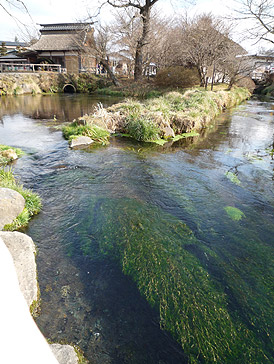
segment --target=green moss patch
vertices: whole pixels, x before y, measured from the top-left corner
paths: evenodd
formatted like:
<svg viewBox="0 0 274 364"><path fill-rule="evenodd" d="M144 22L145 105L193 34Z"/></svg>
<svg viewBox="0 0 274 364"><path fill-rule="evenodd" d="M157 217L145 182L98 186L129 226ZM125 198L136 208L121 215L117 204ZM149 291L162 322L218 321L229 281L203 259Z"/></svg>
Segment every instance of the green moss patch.
<svg viewBox="0 0 274 364"><path fill-rule="evenodd" d="M227 214L232 220L237 221L241 220L241 219L246 216L245 215L242 211L237 208L230 206L228 206L224 208Z"/></svg>
<svg viewBox="0 0 274 364"><path fill-rule="evenodd" d="M65 138L66 139L70 140L77 137L77 136L82 135L87 136L94 140L96 143L103 144L103 145L108 143L108 141L110 134L107 130L104 129L94 125L79 125L75 122L74 122L69 125L62 128L62 131Z"/></svg>
<svg viewBox="0 0 274 364"><path fill-rule="evenodd" d="M225 176L233 183L239 186L240 186L241 182L238 178L237 175L229 171L225 173Z"/></svg>

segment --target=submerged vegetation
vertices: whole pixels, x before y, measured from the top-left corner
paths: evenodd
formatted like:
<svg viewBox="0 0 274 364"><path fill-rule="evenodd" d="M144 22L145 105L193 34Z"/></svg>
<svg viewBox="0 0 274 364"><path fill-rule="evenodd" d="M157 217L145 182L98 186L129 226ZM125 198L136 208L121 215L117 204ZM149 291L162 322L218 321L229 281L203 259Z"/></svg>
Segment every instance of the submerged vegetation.
<svg viewBox="0 0 274 364"><path fill-rule="evenodd" d="M271 355L271 342L267 348L261 341L261 335L270 335L270 329L266 323L260 323L260 311L264 310L265 320L269 323L270 308L266 304L258 310L258 300L252 301L252 291L243 277L239 275L239 267L235 264L235 271L222 260L218 253L198 240L193 233L182 221L154 206L132 199L109 199L101 198L92 202L89 210L89 214L77 232L81 237L80 242L83 253L95 259L106 256L118 262L124 273L132 278L140 291L151 305L159 312L161 327L171 333L188 355L191 363L267 363ZM232 208L227 211L235 216L238 212ZM234 309L235 299L240 307L239 311ZM265 288L267 295L272 295L270 289ZM243 270L246 266L241 265ZM223 276L225 281L221 281Z"/></svg>
<svg viewBox="0 0 274 364"><path fill-rule="evenodd" d="M112 132L117 132L124 133L139 141L153 141L161 139L171 139L175 137L176 139L183 134L198 131L203 128L219 114L225 109L236 105L248 98L250 94L248 90L243 88L234 87L231 91L220 90L215 92L202 90L196 88L188 90L184 92L169 92L161 96L141 101L129 99L124 102L116 104L106 109L99 107L97 111L86 118L87 125L83 130L83 135L87 135L87 131L97 125ZM79 134L81 134L81 129L78 127ZM65 131L65 137L67 138Z"/></svg>
<svg viewBox="0 0 274 364"><path fill-rule="evenodd" d="M241 219L246 216L245 215L242 211L237 208L230 206L228 206L224 208L227 213L227 214L232 220L237 221L241 220Z"/></svg>
<svg viewBox="0 0 274 364"><path fill-rule="evenodd" d="M10 231L17 230L27 225L32 216L36 214L40 211L42 206L40 197L37 194L30 190L25 188L15 180L11 169L7 170L2 168L0 171L0 187L4 188L8 188L16 191L20 193L24 197L25 201L25 205L24 209L20 215L14 220L12 224L7 224L4 228L4 230L8 230Z"/></svg>

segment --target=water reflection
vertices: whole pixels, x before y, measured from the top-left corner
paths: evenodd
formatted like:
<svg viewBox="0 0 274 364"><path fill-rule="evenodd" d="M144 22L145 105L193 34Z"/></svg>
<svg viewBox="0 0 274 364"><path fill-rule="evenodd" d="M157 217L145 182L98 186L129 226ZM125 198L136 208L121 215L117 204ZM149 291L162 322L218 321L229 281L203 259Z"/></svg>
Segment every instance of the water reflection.
<svg viewBox="0 0 274 364"><path fill-rule="evenodd" d="M82 94L76 94L72 95L64 94L60 94L56 95L38 95L34 96L30 95L16 96L0 96L0 121L6 115L22 114L33 119L43 119L52 120L56 119L59 121L71 121L80 116L93 112L99 102L106 106L110 105L121 100L121 98L100 97L92 95Z"/></svg>

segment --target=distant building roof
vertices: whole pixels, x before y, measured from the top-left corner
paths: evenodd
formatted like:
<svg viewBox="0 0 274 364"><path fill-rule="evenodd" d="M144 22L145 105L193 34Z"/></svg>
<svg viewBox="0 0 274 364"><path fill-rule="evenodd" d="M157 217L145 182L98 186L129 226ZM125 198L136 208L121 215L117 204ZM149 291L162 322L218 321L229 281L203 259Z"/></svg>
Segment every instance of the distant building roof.
<svg viewBox="0 0 274 364"><path fill-rule="evenodd" d="M51 31L49 32L56 31L78 31L85 30L90 27L93 23L58 23L54 24L41 24L39 25L43 28L40 31L42 35L44 32Z"/></svg>
<svg viewBox="0 0 274 364"><path fill-rule="evenodd" d="M19 62L17 61L23 62L27 62L27 59L23 58L19 56L17 56L13 54L9 55L1 56L0 58L0 62L4 62L2 63L9 62Z"/></svg>
<svg viewBox="0 0 274 364"><path fill-rule="evenodd" d="M91 23L58 23L56 24L40 24L43 28L40 30L41 36L39 40L30 47L32 50L39 51L67 51L71 50L74 51L81 50L83 46L86 41L87 33L92 32Z"/></svg>
<svg viewBox="0 0 274 364"><path fill-rule="evenodd" d="M14 47L21 46L19 47L24 47L28 45L24 42L12 41L1 41L0 39L0 45L2 45L2 43L5 43L6 46Z"/></svg>

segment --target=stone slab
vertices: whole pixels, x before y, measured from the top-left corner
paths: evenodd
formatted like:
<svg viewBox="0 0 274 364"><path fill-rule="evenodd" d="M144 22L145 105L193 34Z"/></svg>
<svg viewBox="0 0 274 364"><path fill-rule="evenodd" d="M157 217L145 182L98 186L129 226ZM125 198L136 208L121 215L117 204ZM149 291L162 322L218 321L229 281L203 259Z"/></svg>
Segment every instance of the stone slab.
<svg viewBox="0 0 274 364"><path fill-rule="evenodd" d="M78 358L76 353L73 347L69 345L64 345L56 343L50 345L51 349L59 363L60 364L78 364Z"/></svg>
<svg viewBox="0 0 274 364"><path fill-rule="evenodd" d="M87 146L93 143L94 142L90 137L84 136L79 136L79 137L72 139L71 143L70 141L70 146L71 148L82 147Z"/></svg>
<svg viewBox="0 0 274 364"><path fill-rule="evenodd" d="M35 299L36 301L38 296L37 277L35 257L36 249L32 239L25 234L18 232L0 232L0 236L8 249L13 259L14 264L18 278L20 288L23 295L29 307Z"/></svg>
<svg viewBox="0 0 274 364"><path fill-rule="evenodd" d="M23 211L25 204L25 200L22 195L18 193L18 192L11 189L5 188L0 188L0 230L2 230L5 225L8 224L12 223L15 218Z"/></svg>

